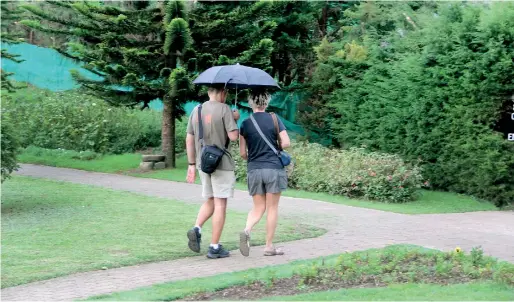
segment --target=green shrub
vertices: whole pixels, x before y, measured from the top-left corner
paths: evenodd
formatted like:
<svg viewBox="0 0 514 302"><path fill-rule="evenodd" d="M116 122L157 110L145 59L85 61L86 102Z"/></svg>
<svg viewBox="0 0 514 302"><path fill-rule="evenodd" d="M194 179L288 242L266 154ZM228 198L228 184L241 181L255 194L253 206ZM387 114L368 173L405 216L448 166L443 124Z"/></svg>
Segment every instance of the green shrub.
<svg viewBox="0 0 514 302"><path fill-rule="evenodd" d="M186 137L187 121L188 123L187 117L183 117L181 120L177 120L176 123L175 131L176 135L175 140L175 149L177 153L181 153L185 151L186 147L186 142L185 144Z"/></svg>
<svg viewBox="0 0 514 302"><path fill-rule="evenodd" d="M247 178L247 164L246 160L242 159L240 155L238 143L231 143L230 147L230 151L235 163L235 171L236 181L241 182L246 182Z"/></svg>
<svg viewBox="0 0 514 302"><path fill-rule="evenodd" d="M321 46L331 50L329 57L320 57L312 78L310 89L312 96L301 110L306 128L318 128L340 145L349 146L366 146L371 150L401 155L404 159L415 162L422 160L423 173L436 189L468 194L491 201L500 207L514 202L514 144L505 139L512 128L510 118L514 85L514 4L492 3L486 6L470 6L457 3L447 3L438 7L437 14L426 14L425 9L410 13L420 28L415 30L405 28L403 20L399 22L395 10L388 14L384 13L380 23L355 23L355 31L365 26L367 35L359 37L359 45L366 49L367 57L362 60L353 60L343 55L352 38L350 33L345 39ZM368 4L359 6L357 14L364 17L369 8ZM385 5L378 2L369 5L387 9ZM387 31L382 24L389 24Z"/></svg>
<svg viewBox="0 0 514 302"><path fill-rule="evenodd" d="M139 130L139 136L137 140L134 145L134 150L143 150L148 148L160 146L161 142L161 129L162 113L154 111L147 110L143 111L139 110L134 110L134 114L137 118L141 127Z"/></svg>
<svg viewBox="0 0 514 302"><path fill-rule="evenodd" d="M18 153L19 145L17 135L14 128L9 120L2 116L1 133L0 141L1 147L1 182L2 182L11 176L9 175L18 168L16 157Z"/></svg>
<svg viewBox="0 0 514 302"><path fill-rule="evenodd" d="M118 154L160 145L161 125L161 113L120 107L111 107L105 101L73 91L54 93L40 89L28 88L16 92L11 99L4 102L5 113L13 120L20 136L20 142L23 147L34 146L50 149L60 149L82 151L93 151L99 153L113 153Z"/></svg>
<svg viewBox="0 0 514 302"><path fill-rule="evenodd" d="M289 150L295 161L293 173L289 176L289 186L296 189L314 192L322 192L337 195L343 195L354 198L364 198L383 202L400 203L414 200L417 196L418 189L422 184L422 178L420 168L413 165L406 164L399 156L381 153L369 152L361 148L354 148L347 150L330 149L317 144L297 143ZM234 145L232 153L236 162L236 178L240 181L246 181L246 163L238 156L239 152Z"/></svg>
<svg viewBox="0 0 514 302"><path fill-rule="evenodd" d="M79 151L60 149L47 149L39 147L33 146L29 146L23 150L23 153L27 155L31 155L39 157L51 157L84 160L91 160L99 158L102 155L93 151Z"/></svg>
<svg viewBox="0 0 514 302"><path fill-rule="evenodd" d="M508 263L502 263L499 267L494 273L493 277L495 281L513 286L514 286L514 266Z"/></svg>

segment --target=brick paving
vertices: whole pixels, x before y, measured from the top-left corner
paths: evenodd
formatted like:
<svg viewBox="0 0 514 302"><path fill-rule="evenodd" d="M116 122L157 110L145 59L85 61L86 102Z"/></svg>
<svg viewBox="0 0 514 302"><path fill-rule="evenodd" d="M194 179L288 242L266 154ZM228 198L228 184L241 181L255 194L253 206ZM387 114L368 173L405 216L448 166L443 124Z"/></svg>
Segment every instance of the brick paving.
<svg viewBox="0 0 514 302"><path fill-rule="evenodd" d="M1 296L3 301L40 301L73 300L167 282L285 263L296 260L320 257L342 252L382 247L392 244L414 244L447 251L457 246L467 250L480 245L487 254L514 263L514 212L481 212L454 214L406 215L341 205L306 199L283 197L280 206L281 216L299 219L304 223L327 229L327 233L320 237L281 244L287 254L280 257L262 257L259 246L252 248L252 255L248 258L241 257L236 250L230 258L213 261L201 256L113 269L83 273L2 289ZM201 191L198 185L91 172L31 165L24 165L17 174L109 188L153 196L175 199L191 203L202 203ZM239 211L248 211L251 206L251 199L246 192L236 191L234 198L229 201L229 208Z"/></svg>

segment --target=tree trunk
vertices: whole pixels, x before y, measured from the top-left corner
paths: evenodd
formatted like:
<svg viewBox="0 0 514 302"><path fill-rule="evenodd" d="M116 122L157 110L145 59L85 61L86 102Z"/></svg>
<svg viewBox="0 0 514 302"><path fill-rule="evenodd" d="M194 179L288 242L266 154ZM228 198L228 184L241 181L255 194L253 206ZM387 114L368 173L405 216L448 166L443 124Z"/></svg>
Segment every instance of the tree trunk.
<svg viewBox="0 0 514 302"><path fill-rule="evenodd" d="M322 11L322 15L320 27L321 35L320 39L321 39L326 36L327 32L328 22L328 1L326 1L324 6L323 7Z"/></svg>
<svg viewBox="0 0 514 302"><path fill-rule="evenodd" d="M167 96L163 98L163 112L162 129L161 144L162 152L166 157L166 166L168 167L175 168L175 122L173 114L173 108L170 100Z"/></svg>
<svg viewBox="0 0 514 302"><path fill-rule="evenodd" d="M171 144L169 155L166 156L171 160L167 160L167 165L172 168L176 168L176 154L175 150L176 142L176 128L175 130L176 120L174 114L173 108L170 106L172 109L171 113L170 130L170 146Z"/></svg>

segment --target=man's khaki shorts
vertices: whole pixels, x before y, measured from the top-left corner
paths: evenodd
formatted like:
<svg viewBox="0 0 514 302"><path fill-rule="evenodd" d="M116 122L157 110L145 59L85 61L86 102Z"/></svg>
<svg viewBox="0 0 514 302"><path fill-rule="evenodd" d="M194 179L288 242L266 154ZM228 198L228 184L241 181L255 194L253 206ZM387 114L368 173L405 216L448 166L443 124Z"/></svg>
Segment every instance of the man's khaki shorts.
<svg viewBox="0 0 514 302"><path fill-rule="evenodd" d="M235 175L234 171L218 170L211 174L212 175L207 174L198 169L202 185L202 196L205 198L232 198L234 193L235 180Z"/></svg>

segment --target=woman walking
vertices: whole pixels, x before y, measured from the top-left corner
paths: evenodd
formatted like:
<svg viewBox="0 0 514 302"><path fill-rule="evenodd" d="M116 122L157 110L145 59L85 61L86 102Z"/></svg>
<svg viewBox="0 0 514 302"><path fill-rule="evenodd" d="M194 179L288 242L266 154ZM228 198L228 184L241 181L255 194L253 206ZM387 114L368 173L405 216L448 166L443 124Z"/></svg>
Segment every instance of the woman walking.
<svg viewBox="0 0 514 302"><path fill-rule="evenodd" d="M278 150L289 147L290 140L283 123L272 113L265 112L270 100L270 95L264 91L252 91L249 96L248 101L253 110L253 114L243 122L240 128L240 155L248 162L247 181L249 193L253 198L253 207L248 216L245 229L240 235L240 250L243 256L249 256L250 244L250 235L253 227L259 222L263 215L267 210L265 256L284 255L283 251L272 246L278 218L278 205L281 194L287 187L287 175L283 165L277 155L266 142L265 138Z"/></svg>

